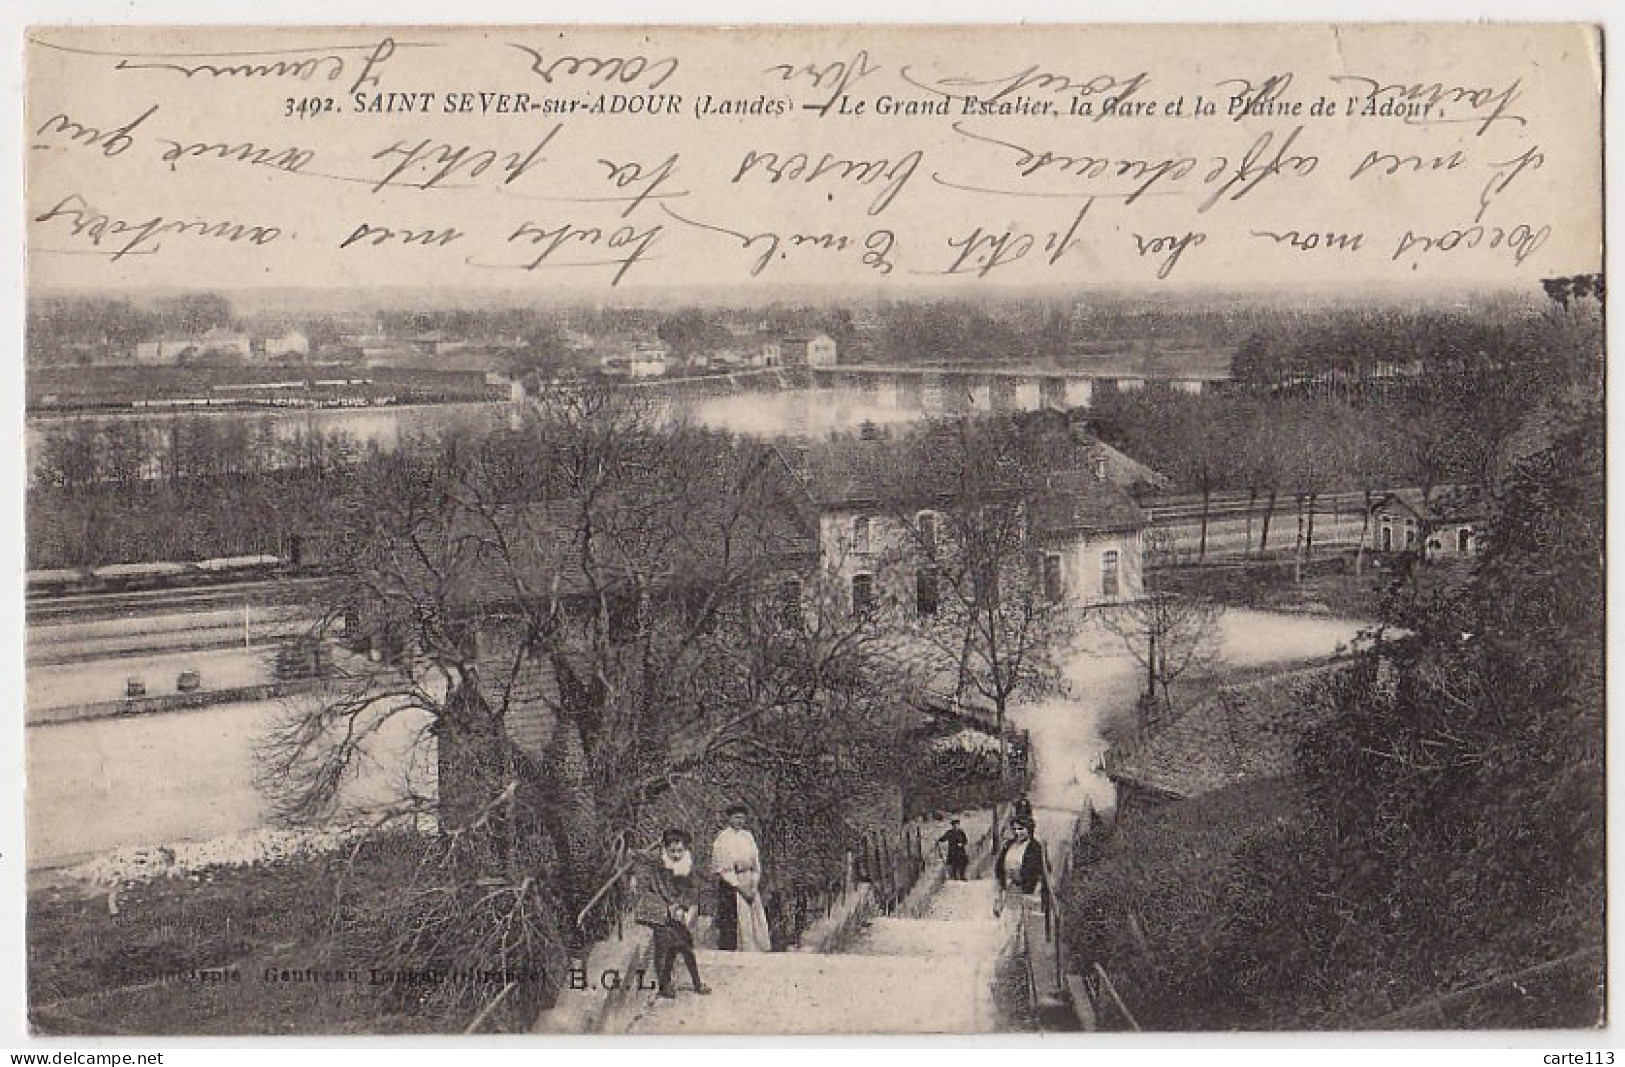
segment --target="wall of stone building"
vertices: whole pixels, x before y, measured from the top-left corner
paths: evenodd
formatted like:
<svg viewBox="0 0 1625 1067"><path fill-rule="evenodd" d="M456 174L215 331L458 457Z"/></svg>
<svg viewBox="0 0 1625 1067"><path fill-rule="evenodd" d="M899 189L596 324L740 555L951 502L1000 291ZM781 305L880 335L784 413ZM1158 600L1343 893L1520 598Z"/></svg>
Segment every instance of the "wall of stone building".
<svg viewBox="0 0 1625 1067"><path fill-rule="evenodd" d="M951 542L948 519L925 508L906 516L886 512L846 509L825 512L820 518L820 561L825 573L836 580L850 607L852 578L864 573L874 576L876 597L905 617L912 617L916 606L917 578L925 561L919 531L920 515L935 514L939 551L944 551ZM869 551L863 551L854 541L854 523L861 515L869 520ZM1013 561L1011 571L1020 572L1001 576L1001 586L1024 582L1028 579L1026 563Z"/></svg>
<svg viewBox="0 0 1625 1067"><path fill-rule="evenodd" d="M1096 534L1081 534L1051 546L1047 551L1061 555L1065 580L1065 595L1068 603L1083 606L1130 601L1143 597L1143 537L1139 529ZM1104 562L1107 552L1117 552L1118 591L1115 596L1107 593L1104 587Z"/></svg>
<svg viewBox="0 0 1625 1067"><path fill-rule="evenodd" d="M882 604L892 604L902 615L911 615L915 606L916 578L921 562L917 534L896 515L854 510L825 512L820 521L821 559L827 573L834 577L849 607L853 577L862 574L873 575L875 594ZM1099 533L1081 533L1051 540L1039 553L1061 556L1067 602L1080 606L1136 600L1143 595L1144 539L1141 528ZM1106 594L1103 581L1105 553L1117 552L1118 593ZM869 552L860 551L853 541L853 525L860 515L869 518ZM1042 569L1033 572L1032 579L1041 582Z"/></svg>
<svg viewBox="0 0 1625 1067"><path fill-rule="evenodd" d="M503 725L510 740L531 758L539 762L551 737L556 720L554 709L558 698L557 683L550 662L537 651L525 653L516 674L513 666L527 639L527 630L521 619L503 619L484 622L478 626L478 674L482 693L491 706L503 709Z"/></svg>
<svg viewBox="0 0 1625 1067"><path fill-rule="evenodd" d="M915 567L911 562L919 555L916 534L895 515L877 510L842 509L825 512L820 518L820 562L825 572L835 578L849 608L852 579L859 574L874 575L876 595L884 602L889 599L905 609L913 605ZM870 546L865 551L854 540L854 525L860 517L868 518Z"/></svg>
<svg viewBox="0 0 1625 1067"><path fill-rule="evenodd" d="M1413 513L1402 507L1379 507L1374 510L1370 530L1373 548L1378 551L1404 552L1417 550L1423 543L1423 531L1422 524ZM1390 531L1391 542L1384 544L1383 529Z"/></svg>
<svg viewBox="0 0 1625 1067"><path fill-rule="evenodd" d="M1432 527L1428 532L1426 543L1427 559L1437 561L1472 558L1479 553L1480 541L1476 522L1441 522Z"/></svg>

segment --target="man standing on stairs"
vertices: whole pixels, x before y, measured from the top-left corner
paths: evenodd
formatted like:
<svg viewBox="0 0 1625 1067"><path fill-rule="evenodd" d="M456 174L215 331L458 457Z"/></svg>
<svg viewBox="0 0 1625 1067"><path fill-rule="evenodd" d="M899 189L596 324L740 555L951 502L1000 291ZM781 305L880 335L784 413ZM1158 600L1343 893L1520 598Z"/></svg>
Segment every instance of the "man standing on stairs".
<svg viewBox="0 0 1625 1067"><path fill-rule="evenodd" d="M727 823L714 840L712 848L712 865L718 877L715 925L718 933L718 949L731 951L772 951L771 938L762 893L762 868L759 850L753 834L746 827L750 809L743 804L734 804L726 809Z"/></svg>
<svg viewBox="0 0 1625 1067"><path fill-rule="evenodd" d="M669 829L663 834L659 861L637 875L636 917L638 922L651 928L659 996L669 999L676 997L672 987L672 974L677 957L683 957L696 994L708 994L711 990L701 981L689 925L697 912L698 895L693 872L693 857L688 833L677 829Z"/></svg>
<svg viewBox="0 0 1625 1067"><path fill-rule="evenodd" d="M937 839L938 846L946 845L945 864L950 880L965 881L969 861L968 850L968 837L960 825L960 820L954 817L950 822L950 828Z"/></svg>

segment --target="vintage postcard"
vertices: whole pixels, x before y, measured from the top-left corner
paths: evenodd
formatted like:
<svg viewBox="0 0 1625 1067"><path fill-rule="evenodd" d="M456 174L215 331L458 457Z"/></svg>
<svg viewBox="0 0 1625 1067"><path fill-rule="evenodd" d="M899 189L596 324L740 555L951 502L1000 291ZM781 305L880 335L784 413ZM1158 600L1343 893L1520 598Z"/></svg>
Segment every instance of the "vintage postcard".
<svg viewBox="0 0 1625 1067"><path fill-rule="evenodd" d="M799 1034L1582 1030L1605 1026L1602 32L1589 25L1406 25L799 27L33 26L26 33L26 1003L33 1035Z"/></svg>

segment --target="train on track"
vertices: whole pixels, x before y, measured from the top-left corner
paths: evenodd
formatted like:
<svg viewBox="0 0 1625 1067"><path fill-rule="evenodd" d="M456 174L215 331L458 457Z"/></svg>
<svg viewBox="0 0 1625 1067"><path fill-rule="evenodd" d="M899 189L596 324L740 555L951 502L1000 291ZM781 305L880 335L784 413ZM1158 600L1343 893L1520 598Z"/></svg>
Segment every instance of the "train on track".
<svg viewBox="0 0 1625 1067"><path fill-rule="evenodd" d="M25 577L26 597L32 600L87 593L117 593L247 582L307 573L291 559L279 555L261 554L216 558L193 562L151 562L111 564L92 568L58 568L27 571Z"/></svg>
<svg viewBox="0 0 1625 1067"><path fill-rule="evenodd" d="M1215 560L1229 556L1249 556L1269 545L1278 553L1291 547L1304 535L1319 549L1351 549L1372 537L1369 509L1373 502L1390 494L1343 491L1317 494L1310 505L1284 494L1273 500L1257 494L1215 493L1205 501L1197 495L1164 495L1140 501L1150 528L1171 534L1170 546L1183 557ZM98 567L33 570L26 572L26 589L29 600L88 593L115 593L231 584L282 577L311 578L323 576L324 569L302 559L298 537L288 539L288 553L233 556L190 562L152 562L112 564Z"/></svg>

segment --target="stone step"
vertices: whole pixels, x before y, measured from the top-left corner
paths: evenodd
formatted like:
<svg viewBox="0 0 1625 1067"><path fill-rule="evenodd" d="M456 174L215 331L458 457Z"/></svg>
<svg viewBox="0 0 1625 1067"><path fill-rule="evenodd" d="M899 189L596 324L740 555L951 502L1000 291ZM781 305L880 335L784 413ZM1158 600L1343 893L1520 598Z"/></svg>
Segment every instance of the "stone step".
<svg viewBox="0 0 1625 1067"><path fill-rule="evenodd" d="M902 953L879 956L849 953L825 954L806 952L786 952L758 953L699 949L695 957L703 972L707 968L719 968L754 972L769 971L786 974L823 973L879 974L911 967L937 966L944 962L922 952L915 954ZM949 961L949 963L963 962L968 967L975 961Z"/></svg>
<svg viewBox="0 0 1625 1067"><path fill-rule="evenodd" d="M1010 944L1014 934L1013 926L999 919L963 920L956 921L925 919L876 918L872 922L847 951L854 954L931 958L935 963L947 958L997 959Z"/></svg>
<svg viewBox="0 0 1625 1067"><path fill-rule="evenodd" d="M746 953L703 951L697 954L701 976L714 992L703 997L691 992L680 967L675 1000L663 1000L650 993L638 993L643 1000L626 1031L632 1034L716 1034L749 1035L788 1034L969 1033L991 1032L996 1019L992 988L993 964L989 961L903 956L822 955L809 953Z"/></svg>
<svg viewBox="0 0 1625 1067"><path fill-rule="evenodd" d="M999 960L1011 946L1014 928L1008 916L1001 920L991 915L996 891L990 879L946 883L933 892L920 917L875 917L847 950L838 954L725 952L701 948L696 954L702 978L714 991L702 998L689 990L687 976L678 971L676 1000L664 1000L644 991L627 1031L633 1034L787 1034L990 1033L997 1020L992 983Z"/></svg>
<svg viewBox="0 0 1625 1067"><path fill-rule="evenodd" d="M947 920L984 920L992 917L994 900L996 895L995 883L990 878L962 882L946 881L933 894L920 918Z"/></svg>

